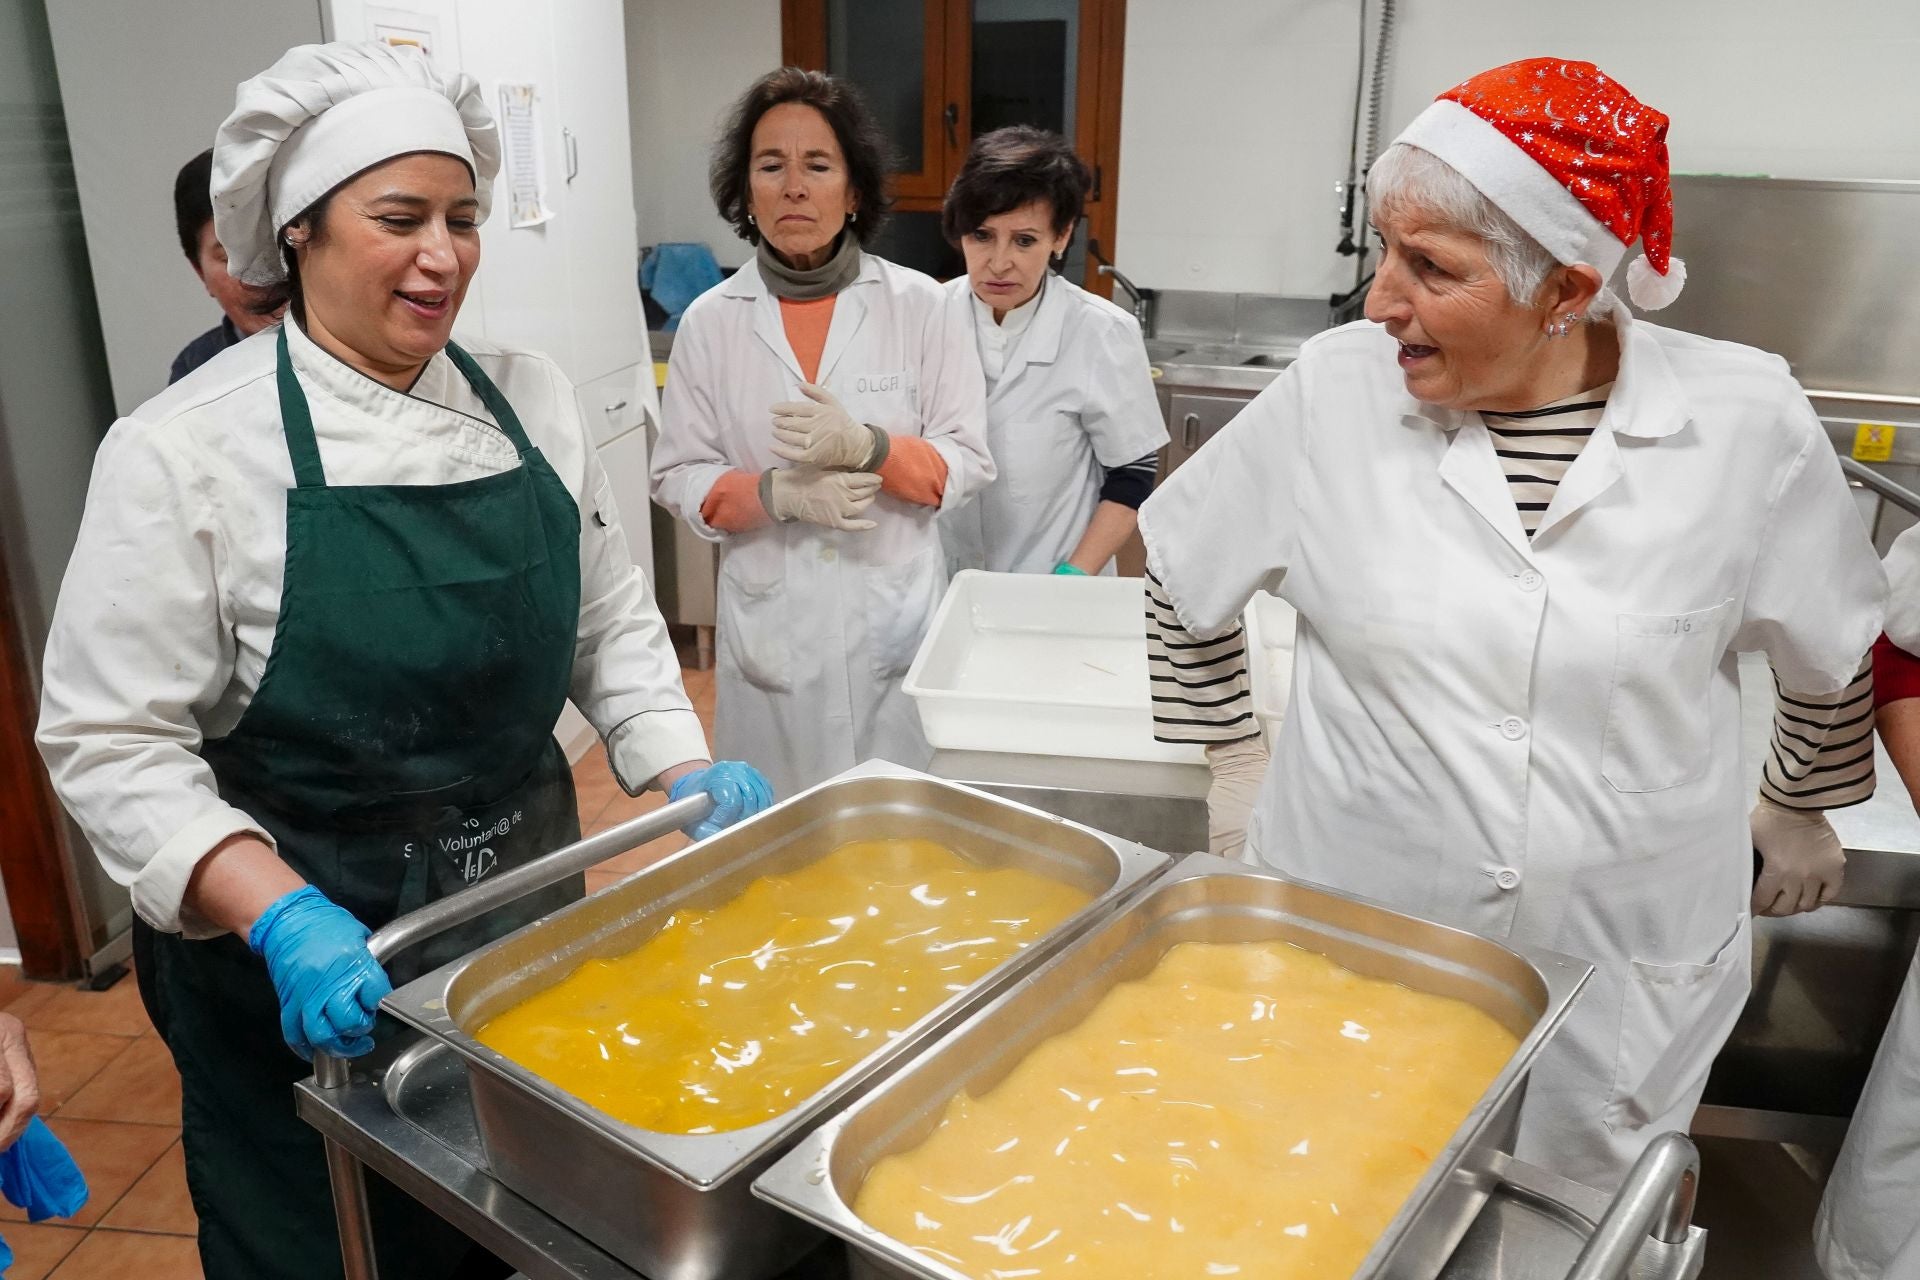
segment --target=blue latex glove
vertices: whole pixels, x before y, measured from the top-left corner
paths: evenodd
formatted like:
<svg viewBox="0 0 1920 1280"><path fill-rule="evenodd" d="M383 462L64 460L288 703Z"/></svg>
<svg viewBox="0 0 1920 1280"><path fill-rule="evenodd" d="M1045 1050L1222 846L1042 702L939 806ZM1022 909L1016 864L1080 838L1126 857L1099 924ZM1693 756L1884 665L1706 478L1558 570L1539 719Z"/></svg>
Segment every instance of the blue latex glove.
<svg viewBox="0 0 1920 1280"><path fill-rule="evenodd" d="M37 1223L51 1217L68 1218L85 1205L89 1195L85 1179L59 1137L37 1116L30 1120L20 1139L0 1155L0 1191L9 1203L26 1211L29 1221Z"/></svg>
<svg viewBox="0 0 1920 1280"><path fill-rule="evenodd" d="M703 792L713 796L714 806L707 818L682 830L693 841L703 840L769 807L773 801L772 789L766 778L749 764L735 761L722 761L688 774L672 785L669 794L669 801L677 801L697 792Z"/></svg>
<svg viewBox="0 0 1920 1280"><path fill-rule="evenodd" d="M280 1002L283 1039L301 1058L310 1060L316 1051L339 1057L356 1057L373 1049L371 1034L380 1000L393 989L385 973L367 949L368 928L312 886L304 886L271 903L249 931L249 946L264 958Z"/></svg>
<svg viewBox="0 0 1920 1280"><path fill-rule="evenodd" d="M1083 571L1069 562L1060 562L1052 573L1057 576L1089 576Z"/></svg>

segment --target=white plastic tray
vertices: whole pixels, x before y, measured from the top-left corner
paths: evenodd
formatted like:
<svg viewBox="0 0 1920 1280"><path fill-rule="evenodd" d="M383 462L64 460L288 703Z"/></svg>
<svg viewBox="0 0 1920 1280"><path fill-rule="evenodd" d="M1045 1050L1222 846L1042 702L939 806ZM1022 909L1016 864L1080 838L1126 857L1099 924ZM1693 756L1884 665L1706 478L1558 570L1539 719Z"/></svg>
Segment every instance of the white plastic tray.
<svg viewBox="0 0 1920 1280"><path fill-rule="evenodd" d="M966 569L955 576L903 684L916 701L926 736L935 748L1205 764L1201 746L1156 743L1153 735L1145 639L1143 584L1140 579L992 573Z"/></svg>

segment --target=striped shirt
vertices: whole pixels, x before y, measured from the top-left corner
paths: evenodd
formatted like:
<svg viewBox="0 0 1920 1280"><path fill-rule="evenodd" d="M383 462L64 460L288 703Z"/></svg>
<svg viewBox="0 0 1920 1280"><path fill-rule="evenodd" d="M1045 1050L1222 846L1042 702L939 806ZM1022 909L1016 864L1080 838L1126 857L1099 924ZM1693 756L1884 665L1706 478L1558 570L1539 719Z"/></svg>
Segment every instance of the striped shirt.
<svg viewBox="0 0 1920 1280"><path fill-rule="evenodd" d="M1760 787L1763 796L1785 807L1821 811L1863 802L1872 795L1875 785L1871 661L1868 657L1852 683L1838 694L1810 695L1777 688L1774 727ZM1210 642L1199 641L1184 629L1161 584L1149 568L1147 580L1147 631L1156 738L1164 742L1214 744L1239 741L1261 732L1254 713L1244 630L1238 627ZM1600 423L1612 383L1530 411L1482 415L1529 540L1537 531L1559 485Z"/></svg>
<svg viewBox="0 0 1920 1280"><path fill-rule="evenodd" d="M1528 539L1535 534L1559 484L1599 424L1612 383L1533 410L1504 414L1482 413L1483 418L1514 497Z"/></svg>

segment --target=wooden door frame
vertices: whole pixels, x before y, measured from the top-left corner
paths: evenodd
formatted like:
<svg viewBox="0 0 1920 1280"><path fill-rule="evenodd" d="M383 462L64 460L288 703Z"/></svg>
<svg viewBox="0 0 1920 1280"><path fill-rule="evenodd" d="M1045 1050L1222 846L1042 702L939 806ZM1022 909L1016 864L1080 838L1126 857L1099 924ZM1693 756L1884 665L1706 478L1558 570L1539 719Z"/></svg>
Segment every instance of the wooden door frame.
<svg viewBox="0 0 1920 1280"><path fill-rule="evenodd" d="M56 802L34 740L39 686L30 667L29 651L9 582L4 556L0 556L0 868L26 977L67 980L80 975L82 958L67 867L66 824Z"/></svg>
<svg viewBox="0 0 1920 1280"><path fill-rule="evenodd" d="M1096 187L1085 207L1087 234L1111 260L1115 254L1126 0L1080 0L1074 147L1096 173ZM922 0L926 7L927 56L924 69L923 120L924 157L930 162L939 157L941 167L895 179L895 208L908 212L939 212L949 182L963 161L971 131L971 0ZM827 69L827 0L781 0L782 57L785 64L818 70ZM1082 287L1110 298L1112 284L1089 255ZM949 146L941 114L949 101L958 107L957 146Z"/></svg>
<svg viewBox="0 0 1920 1280"><path fill-rule="evenodd" d="M1116 229L1120 166L1120 129L1125 43L1125 0L1080 0L1080 14L1075 148L1093 169L1097 178L1084 212L1088 242L1097 242L1108 259L1117 261ZM1098 265L1089 252L1081 287L1110 299L1113 287L1112 279L1098 274Z"/></svg>
<svg viewBox="0 0 1920 1280"><path fill-rule="evenodd" d="M923 170L915 173L897 173L892 176L896 208L920 209L930 204L936 210L948 184L949 149L943 115L948 98L944 92L951 58L946 44L954 25L949 10L948 0L923 0L923 93L921 131ZM784 65L825 71L828 63L827 0L781 0L782 60ZM966 138L964 106L957 136ZM968 24L961 22L963 38Z"/></svg>

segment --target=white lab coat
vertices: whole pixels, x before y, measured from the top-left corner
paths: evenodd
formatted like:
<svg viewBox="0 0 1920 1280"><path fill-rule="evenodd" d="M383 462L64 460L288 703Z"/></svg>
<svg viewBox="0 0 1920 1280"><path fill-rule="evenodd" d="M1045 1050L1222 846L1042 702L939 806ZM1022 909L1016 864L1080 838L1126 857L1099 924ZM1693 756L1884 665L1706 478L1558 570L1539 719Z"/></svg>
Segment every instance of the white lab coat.
<svg viewBox="0 0 1920 1280"><path fill-rule="evenodd" d="M39 743L57 793L143 918L162 930L210 931L181 912L181 898L198 859L231 834L262 831L250 816L224 802L197 747L232 730L261 682L278 622L286 549L286 493L294 484L275 383L275 329L230 348L114 425L98 452L80 533L61 590L46 652ZM683 689L673 649L646 578L630 557L617 506L568 381L551 360L462 338L458 341L488 373L580 508L581 608L571 698L605 739L616 773L636 788L675 763L707 757L705 735ZM290 358L307 396L326 479L333 485L443 485L487 476L521 466L517 453L445 354L435 355L407 394L374 382L319 348L296 325L288 328Z"/></svg>
<svg viewBox="0 0 1920 1280"><path fill-rule="evenodd" d="M1230 626L1257 588L1271 588L1300 613L1291 706L1250 830L1249 847L1268 866L1425 917L1592 961L1599 970L1529 1079L1518 1154L1577 1180L1610 1188L1654 1133L1687 1127L1710 1064L1744 1003L1750 968L1748 791L1742 779L1736 651L1765 650L1786 686L1813 692L1843 688L1881 625L1885 582L1823 430L1781 359L1620 315L1621 367L1601 425L1563 481L1531 544L1480 416L1425 406L1408 396L1386 331L1365 321L1315 337L1290 369L1164 485L1141 512L1149 560L1187 626L1204 637Z"/></svg>
<svg viewBox="0 0 1920 1280"><path fill-rule="evenodd" d="M753 760L783 797L872 757L920 768L931 758L915 709L900 687L948 581L933 509L881 493L866 513L878 526L869 532L841 532L798 521L731 535L706 525L699 511L715 482L731 468L755 473L783 464L772 452L771 404L798 399L802 373L785 335L778 304L754 262L691 303L677 332L664 396L662 433L651 465L655 500L720 547L715 744L721 756ZM817 376L858 421L931 442L949 468L942 507L958 506L994 475L985 437L982 375L972 336L936 281L867 254L857 279L838 295Z"/></svg>
<svg viewBox="0 0 1920 1280"><path fill-rule="evenodd" d="M1917 954L1885 1032L1822 1200L1815 1230L1818 1261L1830 1280L1920 1280L1920 958ZM1885 630L1892 642L1910 653L1920 653L1920 525L1897 538L1884 561L1891 588Z"/></svg>
<svg viewBox="0 0 1920 1280"><path fill-rule="evenodd" d="M1005 572L1050 573L1076 549L1097 507L1105 470L1135 461L1162 448L1169 441L1137 322L1128 312L1056 275L1048 276L1029 325L1008 351L1003 372L987 387L987 422L997 477L970 505L941 517L951 566ZM963 275L945 286L971 332L984 322L968 279Z"/></svg>

